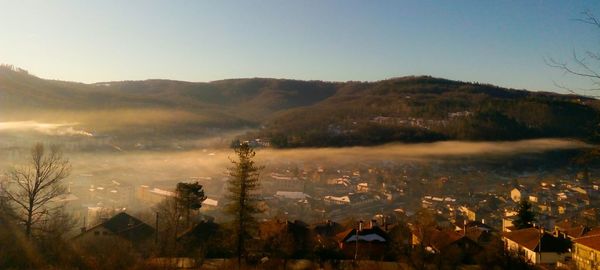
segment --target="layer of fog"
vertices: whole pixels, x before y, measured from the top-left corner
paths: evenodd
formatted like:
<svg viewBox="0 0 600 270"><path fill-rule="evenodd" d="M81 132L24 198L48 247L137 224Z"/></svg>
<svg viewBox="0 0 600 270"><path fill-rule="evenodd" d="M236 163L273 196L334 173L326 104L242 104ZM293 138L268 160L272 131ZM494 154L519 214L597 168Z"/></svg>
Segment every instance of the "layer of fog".
<svg viewBox="0 0 600 270"><path fill-rule="evenodd" d="M70 136L74 135L89 136L93 136L93 134L84 130L75 128L79 123L42 123L35 121L13 121L11 122L0 122L0 133L5 132L11 133L12 132L36 132L47 135L58 136Z"/></svg>
<svg viewBox="0 0 600 270"><path fill-rule="evenodd" d="M548 151L584 148L591 146L578 140L554 139L535 139L533 140L527 140L504 142L477 142L449 141L429 143L405 144L391 144L369 147L328 148L312 149L272 150L260 151L258 155L260 157L272 160L291 159L330 162L343 162L385 160L423 160L435 158L462 157L493 156L500 156L515 155L527 153L540 153Z"/></svg>
<svg viewBox="0 0 600 270"><path fill-rule="evenodd" d="M265 166L265 171L271 171L291 165L310 169L318 167L329 168L365 163L390 162L426 162L432 160L470 158L483 159L494 157L510 158L517 155L541 153L549 151L574 149L590 147L581 141L554 139L538 139L509 142L460 142L454 141L446 142L411 144L392 144L370 147L326 148L288 149L283 150L271 149L257 149L256 162ZM65 151L73 166L73 171L68 180L74 186L83 186L98 183L109 182L114 180L136 186L143 184L150 185L155 182L172 182L173 186L179 181L188 181L192 178L198 178L214 182L220 182L224 180L227 167L231 166L230 158L234 158L234 150L227 148L207 148L203 149L176 151L147 151L105 152ZM9 158L8 150L0 149L0 169L4 170L14 164L26 160L27 151ZM71 126L40 126L33 123L20 125L55 130ZM219 196L221 191L217 188L207 189L208 195ZM11 128L4 125L4 129Z"/></svg>
<svg viewBox="0 0 600 270"><path fill-rule="evenodd" d="M573 149L588 147L585 143L569 140L542 139L511 142L446 142L415 144L395 144L371 147L330 148L320 149L293 149L285 150L263 149L257 150L256 159L257 163L265 166L265 170L273 170L282 165L291 164L307 164L324 167L382 161L391 162L423 162L436 159L469 157L478 158L486 158L497 156L507 157L530 153L542 153L547 151ZM152 152L144 151L94 154L96 153L74 153L70 158L76 173L94 176L89 179L102 178L113 178L128 182L140 184L166 180L179 181L195 177L210 177L217 180L224 177L227 167L231 166L230 158L235 158L232 149L203 149L199 150L174 152Z"/></svg>

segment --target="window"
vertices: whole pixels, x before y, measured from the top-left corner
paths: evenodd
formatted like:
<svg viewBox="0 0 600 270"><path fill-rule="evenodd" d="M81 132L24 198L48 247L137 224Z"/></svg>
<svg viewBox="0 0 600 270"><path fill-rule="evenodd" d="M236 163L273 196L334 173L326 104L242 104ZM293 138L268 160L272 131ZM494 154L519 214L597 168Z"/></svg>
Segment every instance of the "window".
<svg viewBox="0 0 600 270"><path fill-rule="evenodd" d="M99 234L100 236L100 232L98 231L94 231L94 235L98 236Z"/></svg>

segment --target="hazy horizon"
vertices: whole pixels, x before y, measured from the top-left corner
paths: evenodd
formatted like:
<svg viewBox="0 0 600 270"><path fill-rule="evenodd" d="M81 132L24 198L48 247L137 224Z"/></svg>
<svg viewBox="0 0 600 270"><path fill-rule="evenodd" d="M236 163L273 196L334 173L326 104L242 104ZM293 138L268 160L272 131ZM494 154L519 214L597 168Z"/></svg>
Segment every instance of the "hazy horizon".
<svg viewBox="0 0 600 270"><path fill-rule="evenodd" d="M162 79L203 82L234 78L251 78L256 77L335 81L375 81L399 76L426 75L454 80L485 83L511 88L564 93L554 82L575 88L590 88L587 82L570 77L544 63L545 59L571 60L573 51L582 53L593 48L597 41L592 27L576 20L584 11L597 9L600 3L592 1L565 2L561 1L544 1L489 3L470 1L458 3L423 3L419 1L387 2L375 5L355 1L343 2L243 2L239 1L205 2L93 2L79 3L72 1L45 2L41 1L19 2L5 1L0 12L7 25L0 41L4 50L0 53L0 63L15 65L43 78L89 83L129 80Z"/></svg>

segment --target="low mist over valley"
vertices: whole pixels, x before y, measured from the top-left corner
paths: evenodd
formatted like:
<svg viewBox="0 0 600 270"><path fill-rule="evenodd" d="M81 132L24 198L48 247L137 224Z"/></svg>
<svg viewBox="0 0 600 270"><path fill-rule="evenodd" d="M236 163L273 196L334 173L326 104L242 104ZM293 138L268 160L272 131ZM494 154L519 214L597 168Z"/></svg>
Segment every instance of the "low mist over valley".
<svg viewBox="0 0 600 270"><path fill-rule="evenodd" d="M278 0L154 1L14 1L0 0L2 27L0 38L0 269L89 270L457 270L599 270L600 259L600 1L410 1L282 1Z"/></svg>
<svg viewBox="0 0 600 270"><path fill-rule="evenodd" d="M30 146L36 142L60 146L73 164L73 174L69 181L69 187L84 192L113 181L131 186L133 192L141 186L158 186L170 190L180 181L201 181L212 198L222 199L233 146L241 141L249 141L257 150L257 162L266 166L261 177L269 178L271 174L289 174L295 170L294 177L309 177L310 173L344 176L344 170L375 170L388 167L390 173L404 166L437 168L427 173L431 177L447 177L463 173L456 166L466 166L480 173L480 181L483 186L533 172L544 170L547 175L575 173L562 166L571 164L569 158L592 146L596 138L597 100L578 96L507 89L489 85L459 82L428 77L406 77L374 82L332 82L273 79L238 79L201 83L161 80L132 81L85 84L41 79L13 66L1 66L0 72L0 165L4 168L25 161ZM141 211L146 207L134 207Z"/></svg>
<svg viewBox="0 0 600 270"><path fill-rule="evenodd" d="M141 143L147 147L164 148L176 148L171 141L182 140L186 141L235 133L240 140L267 140L271 147L279 148L375 145L393 142L429 142L449 140L499 141L544 138L570 138L594 142L598 133L598 104L596 100L580 96L507 89L485 84L460 82L429 77L405 77L373 82L333 82L274 79L235 79L202 83L162 80L130 81L87 84L41 79L17 68L3 65L0 69L0 121L25 124L29 121L74 126L96 136L110 137L111 143L123 149L132 149ZM47 130L52 127L44 127L37 130ZM63 127L54 130L67 130Z"/></svg>

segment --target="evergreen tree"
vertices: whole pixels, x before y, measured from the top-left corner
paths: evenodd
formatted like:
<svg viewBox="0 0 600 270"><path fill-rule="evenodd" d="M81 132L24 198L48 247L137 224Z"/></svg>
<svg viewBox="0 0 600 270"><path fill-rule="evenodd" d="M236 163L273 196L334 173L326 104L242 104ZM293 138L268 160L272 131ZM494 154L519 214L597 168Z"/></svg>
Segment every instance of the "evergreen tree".
<svg viewBox="0 0 600 270"><path fill-rule="evenodd" d="M536 220L535 217L535 213L533 212L531 203L525 199L522 199L519 204L519 209L516 218L513 222L514 226L518 229L528 228L533 226L533 222L537 221Z"/></svg>
<svg viewBox="0 0 600 270"><path fill-rule="evenodd" d="M257 190L259 187L259 172L261 167L257 166L253 160L255 152L249 144L245 142L234 148L237 158L236 160L231 160L233 166L229 168L228 197L228 204L225 211L234 217L234 223L233 230L235 235L236 254L238 258L238 267L241 267L241 263L242 257L246 255L247 240L251 240L256 231L258 223L255 216L262 211L258 207L258 197Z"/></svg>
<svg viewBox="0 0 600 270"><path fill-rule="evenodd" d="M206 198L204 191L203 186L197 182L191 183L185 183L181 182L177 184L176 191L176 198L177 202L178 210L185 215L186 219L186 226L189 226L190 220L190 212L193 210L197 210L202 207L202 203Z"/></svg>

